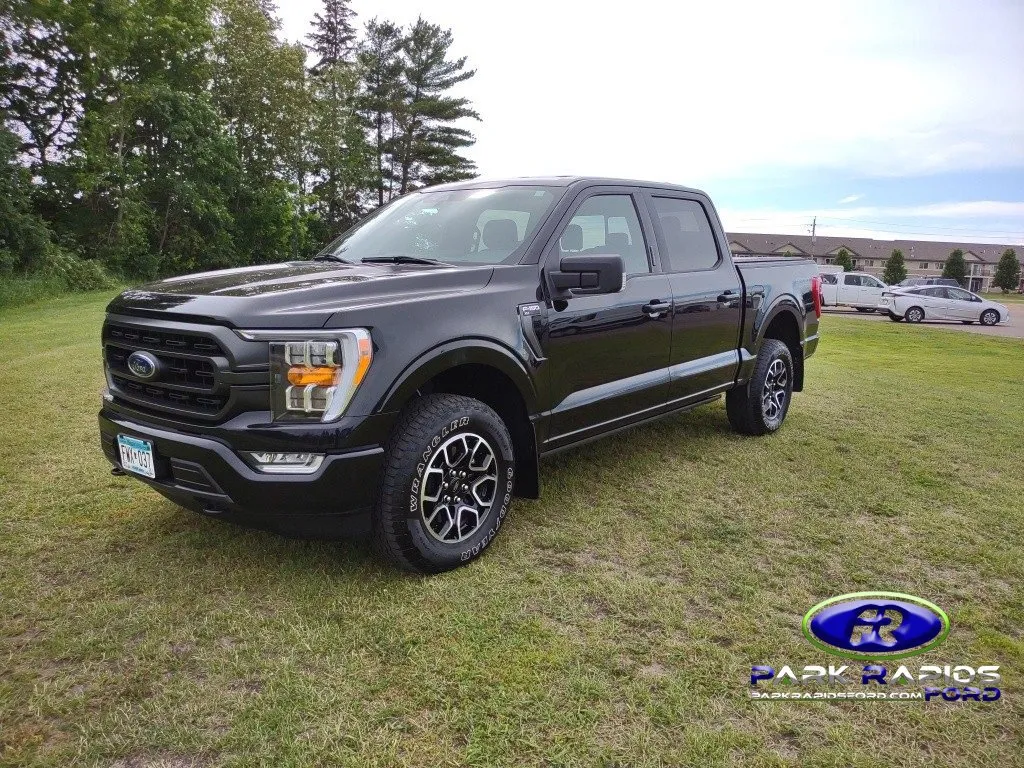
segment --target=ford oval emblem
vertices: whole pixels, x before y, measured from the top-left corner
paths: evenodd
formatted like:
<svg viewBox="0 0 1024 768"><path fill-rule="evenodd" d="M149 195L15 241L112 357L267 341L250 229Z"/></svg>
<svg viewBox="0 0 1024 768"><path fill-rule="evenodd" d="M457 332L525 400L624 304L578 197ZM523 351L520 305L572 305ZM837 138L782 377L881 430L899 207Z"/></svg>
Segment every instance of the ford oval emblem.
<svg viewBox="0 0 1024 768"><path fill-rule="evenodd" d="M803 632L810 642L821 649L840 656L875 659L886 658L898 658L922 653L940 644L950 632L950 622L944 611L933 603L908 594L884 592L858 592L834 597L817 604L803 618Z"/></svg>
<svg viewBox="0 0 1024 768"><path fill-rule="evenodd" d="M158 370L158 362L156 358L148 352L136 351L129 355L127 362L127 366L130 372L135 376L141 379L152 379L156 374Z"/></svg>

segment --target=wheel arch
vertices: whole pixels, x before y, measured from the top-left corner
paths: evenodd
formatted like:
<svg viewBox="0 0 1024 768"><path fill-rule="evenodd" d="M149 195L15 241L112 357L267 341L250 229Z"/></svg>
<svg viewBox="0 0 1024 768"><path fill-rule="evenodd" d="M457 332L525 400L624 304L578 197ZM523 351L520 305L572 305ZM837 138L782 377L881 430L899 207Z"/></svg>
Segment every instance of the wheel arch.
<svg viewBox="0 0 1024 768"><path fill-rule="evenodd" d="M406 368L382 399L378 411L400 411L418 396L440 392L463 395L479 400L495 410L509 429L516 458L516 496L530 498L539 498L539 457L534 427L530 415L538 412L538 397L533 381L523 363L510 351L498 344L484 339L473 339L449 343L425 352Z"/></svg>
<svg viewBox="0 0 1024 768"><path fill-rule="evenodd" d="M804 382L804 353L802 341L802 318L800 308L792 297L783 296L767 311L761 324L757 340L757 349L759 350L764 340L770 338L782 341L790 351L794 367L794 391L802 391Z"/></svg>

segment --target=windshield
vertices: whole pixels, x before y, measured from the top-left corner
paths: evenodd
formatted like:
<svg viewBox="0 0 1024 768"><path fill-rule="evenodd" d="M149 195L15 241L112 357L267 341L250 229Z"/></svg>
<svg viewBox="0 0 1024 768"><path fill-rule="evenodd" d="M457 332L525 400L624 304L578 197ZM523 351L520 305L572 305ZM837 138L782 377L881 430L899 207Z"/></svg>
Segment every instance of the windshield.
<svg viewBox="0 0 1024 768"><path fill-rule="evenodd" d="M407 195L378 210L335 239L318 255L338 257L351 262L384 257L388 258L429 259L449 263L495 264L518 262L523 247L563 190L559 188L535 186L509 186L500 188L427 191Z"/></svg>

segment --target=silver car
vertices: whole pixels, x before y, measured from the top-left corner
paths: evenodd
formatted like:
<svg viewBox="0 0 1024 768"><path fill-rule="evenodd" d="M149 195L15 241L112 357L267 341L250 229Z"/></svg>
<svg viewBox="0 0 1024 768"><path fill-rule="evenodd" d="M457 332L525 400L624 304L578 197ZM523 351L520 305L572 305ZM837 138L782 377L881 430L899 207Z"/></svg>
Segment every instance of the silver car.
<svg viewBox="0 0 1024 768"><path fill-rule="evenodd" d="M977 322L991 326L1009 319L1009 309L1004 305L990 301L962 288L932 285L906 288L889 288L883 291L878 308L896 322L906 319L909 323L917 323L926 320L960 321L966 324Z"/></svg>

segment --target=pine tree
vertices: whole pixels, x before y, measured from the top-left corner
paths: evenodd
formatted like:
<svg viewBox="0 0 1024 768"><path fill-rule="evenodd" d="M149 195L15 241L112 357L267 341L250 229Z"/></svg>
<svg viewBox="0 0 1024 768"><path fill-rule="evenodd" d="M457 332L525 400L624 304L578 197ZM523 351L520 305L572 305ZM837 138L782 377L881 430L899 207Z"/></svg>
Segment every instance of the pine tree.
<svg viewBox="0 0 1024 768"><path fill-rule="evenodd" d="M841 266L844 271L852 271L853 265L849 252L845 248L841 248L836 257L834 263L839 266Z"/></svg>
<svg viewBox="0 0 1024 768"><path fill-rule="evenodd" d="M318 238L326 240L352 225L364 212L364 191L377 185L370 179L365 133L357 111L358 79L357 69L350 60L354 37L351 20L354 15L347 5L347 0L325 0L323 14L317 14L309 37L312 42L310 49L319 60L310 70L311 120L307 142L311 170L311 202L319 222Z"/></svg>
<svg viewBox="0 0 1024 768"><path fill-rule="evenodd" d="M967 266L962 249L956 249L951 252L949 257L946 261L943 270L942 277L955 279L962 287L965 283L967 271Z"/></svg>
<svg viewBox="0 0 1024 768"><path fill-rule="evenodd" d="M998 263L993 281L993 286L999 288L1005 293L1011 290L1016 290L1020 284L1021 274L1021 265L1014 249L1008 248L1002 255Z"/></svg>
<svg viewBox="0 0 1024 768"><path fill-rule="evenodd" d="M476 175L475 164L457 152L476 141L469 131L456 125L459 120L480 118L467 99L448 95L452 88L472 77L476 71L465 69L466 57L450 60L448 56L452 41L452 33L419 17L408 33L402 48L406 58L401 101L396 110L397 140L394 150L398 158L400 195L417 186L472 178Z"/></svg>
<svg viewBox="0 0 1024 768"><path fill-rule="evenodd" d="M311 68L312 73L318 75L340 63L349 61L354 50L356 35L353 23L356 13L349 8L349 0L323 0L323 12L314 15L313 30L308 36L312 43L307 47L318 58Z"/></svg>
<svg viewBox="0 0 1024 768"><path fill-rule="evenodd" d="M907 272L903 252L899 249L894 249L891 253L890 257L886 260L884 273L882 278L885 283L889 285L894 285L903 281L907 276Z"/></svg>
<svg viewBox="0 0 1024 768"><path fill-rule="evenodd" d="M404 66L402 58L403 34L401 27L391 22L374 19L367 24L364 37L360 44L357 59L362 86L362 91L357 101L360 114L367 128L375 166L377 204L382 205L391 199L398 178L395 173L394 138L396 134L395 111L401 97Z"/></svg>

